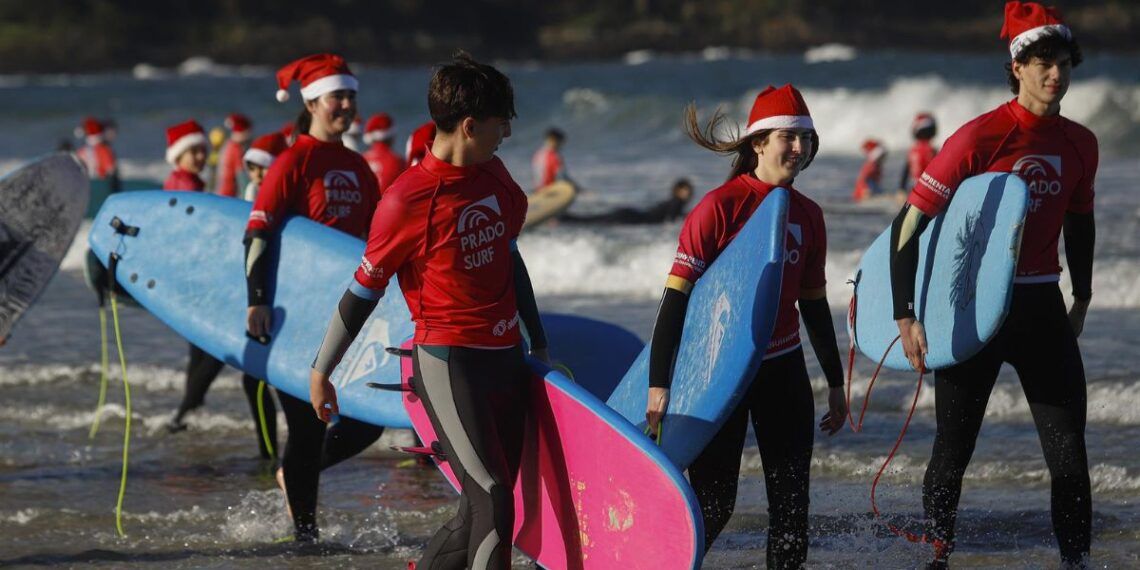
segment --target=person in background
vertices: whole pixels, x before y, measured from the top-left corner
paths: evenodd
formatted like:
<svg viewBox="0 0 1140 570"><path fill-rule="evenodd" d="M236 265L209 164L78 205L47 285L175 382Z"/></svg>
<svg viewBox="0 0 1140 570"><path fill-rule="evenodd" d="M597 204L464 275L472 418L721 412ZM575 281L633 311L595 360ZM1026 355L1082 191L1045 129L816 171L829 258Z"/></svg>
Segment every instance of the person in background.
<svg viewBox="0 0 1140 570"><path fill-rule="evenodd" d="M558 180L562 180L567 178L565 163L560 151L565 141L565 133L557 128L549 128L545 134L543 144L536 152L532 158L532 167L536 184L535 189L541 189Z"/></svg>
<svg viewBox="0 0 1140 570"><path fill-rule="evenodd" d="M937 154L937 150L931 142L937 132L937 125L933 116L925 111L916 115L911 126L911 133L914 141L907 155L907 160L903 167L898 188L898 192L904 199L917 182L922 173Z"/></svg>
<svg viewBox="0 0 1140 570"><path fill-rule="evenodd" d="M683 218L685 206L689 203L693 195L693 189L691 184L685 177L675 181L670 191L670 198L653 206L647 210L643 210L632 208L621 208L600 214L588 215L565 214L558 219L566 222L585 224L650 224L671 222Z"/></svg>
<svg viewBox="0 0 1140 570"><path fill-rule="evenodd" d="M223 146L218 159L218 175L216 189L216 193L221 196L234 197L238 196L238 189L240 185L239 176L243 156L252 133L252 122L244 115L235 113L229 115L224 122L225 127L230 131L230 136Z"/></svg>
<svg viewBox="0 0 1140 570"><path fill-rule="evenodd" d="M117 159L106 136L105 124L92 117L86 117L77 131L77 136L81 134L85 144L75 152L87 169L88 175L91 179L105 179L117 177Z"/></svg>
<svg viewBox="0 0 1140 570"><path fill-rule="evenodd" d="M861 147L865 157L865 161L861 167L854 187L853 198L854 202L860 202L872 197L880 195L882 191L882 182L883 166L887 153L885 146L879 141L875 139L866 139Z"/></svg>
<svg viewBox="0 0 1140 570"><path fill-rule="evenodd" d="M381 193L389 186L404 169L404 160L390 147L395 136L392 118L386 113L380 113L369 118L364 129L364 142L370 146L363 154L379 183Z"/></svg>
<svg viewBox="0 0 1140 570"><path fill-rule="evenodd" d="M249 180L242 194L243 199L251 202L255 201L260 185L264 178L266 173L276 158L288 148L286 137L280 132L273 132L255 139L243 156L243 160Z"/></svg>
<svg viewBox="0 0 1140 570"><path fill-rule="evenodd" d="M366 145L362 142L361 138L364 131L361 118L358 115L353 121L348 131L342 137L344 146L350 150L361 153Z"/></svg>
<svg viewBox="0 0 1140 570"><path fill-rule="evenodd" d="M295 122L290 122L283 126L280 132L285 138L286 142L288 146L292 146L296 140L295 127Z"/></svg>
<svg viewBox="0 0 1140 570"><path fill-rule="evenodd" d="M416 165L424 158L436 136L436 126L434 122L429 121L416 129L407 139L405 151L406 157L406 169Z"/></svg>

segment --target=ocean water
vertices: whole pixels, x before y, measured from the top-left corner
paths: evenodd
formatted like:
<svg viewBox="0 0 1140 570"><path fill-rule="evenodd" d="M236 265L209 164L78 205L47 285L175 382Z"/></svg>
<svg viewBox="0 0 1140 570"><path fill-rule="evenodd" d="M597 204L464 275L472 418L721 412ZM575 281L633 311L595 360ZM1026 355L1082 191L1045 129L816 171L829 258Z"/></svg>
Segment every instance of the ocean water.
<svg viewBox="0 0 1140 570"><path fill-rule="evenodd" d="M455 494L432 470L406 466L385 444L408 436L402 432L323 475L321 494L322 545L306 548L274 542L290 530L269 466L256 459L254 433L235 371L220 377L187 432L170 435L162 427L181 396L187 344L164 325L135 307L121 309L133 419L124 539L115 534L114 519L125 411L116 362L100 433L87 438L98 394L100 335L95 300L82 283L82 239L0 356L0 566L77 566L195 568L311 567L401 568L453 512ZM796 186L824 205L829 239L828 292L842 349L848 343L842 320L851 291L846 283L866 246L891 221L890 208L844 208L859 164L859 145L867 135L887 141L889 183L898 175L915 111L932 111L940 123L940 141L962 123L1008 99L1000 57L889 53L858 54L850 60L807 63L804 58L707 50L699 55L664 58L641 52L623 61L554 66L537 63L503 63L515 84L519 116L500 154L522 185L532 185L528 160L549 125L567 131L565 154L571 176L587 190L573 209L588 212L661 200L675 177L690 177L701 195L725 178L729 162L689 143L680 129L682 107L694 100L705 117L718 107L742 121L757 90L770 83L801 86L821 135L821 153ZM1101 165L1097 180L1098 237L1092 307L1080 342L1088 379L1088 439L1094 499L1093 561L1097 567L1140 567L1140 453L1140 350L1140 195L1133 190L1140 175L1140 57L1091 55L1077 71L1062 113L1091 127L1100 139ZM259 133L290 121L297 105L275 103L272 69L197 65L192 74L169 70L78 76L0 76L0 169L5 171L55 146L85 114L116 117L121 132L116 144L126 176L162 179L163 127L192 116L211 126L232 110L250 114ZM1027 404L1015 375L1007 367L995 387L963 494L956 563L963 567L1039 568L1057 565L1049 515L1049 480ZM520 239L542 308L617 321L647 339L680 225L644 227L545 227ZM869 491L872 478L894 442L913 397L915 376L891 372L878 382L863 433L817 438L813 464L810 566L907 568L921 565L930 550L893 537L870 513ZM890 521L918 529L921 483L933 434L933 391L925 386L903 447L878 487L878 507ZM753 446L746 451L736 514L706 560L707 568L763 568L767 518L760 462ZM361 113L392 112L402 137L427 118L424 95L430 70L426 68L359 69ZM861 400L874 364L860 357L855 368L855 395ZM820 416L825 409L825 381L807 350Z"/></svg>

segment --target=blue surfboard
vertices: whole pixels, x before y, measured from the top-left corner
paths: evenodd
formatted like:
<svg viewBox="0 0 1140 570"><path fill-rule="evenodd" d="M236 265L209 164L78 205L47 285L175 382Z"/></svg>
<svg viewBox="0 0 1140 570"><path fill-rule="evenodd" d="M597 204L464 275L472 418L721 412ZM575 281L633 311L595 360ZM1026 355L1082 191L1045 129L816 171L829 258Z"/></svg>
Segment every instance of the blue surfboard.
<svg viewBox="0 0 1140 570"><path fill-rule="evenodd" d="M696 283L691 293L681 340L677 354L661 446L671 461L680 468L686 468L706 446L742 398L759 368L774 326L780 292L787 226L788 192L778 189L768 195L738 234ZM646 346L606 403L639 428L644 428L648 386L649 350Z"/></svg>
<svg viewBox="0 0 1140 570"><path fill-rule="evenodd" d="M979 352L999 330L1009 306L1028 201L1025 183L1013 174L989 173L969 178L961 183L944 212L932 220L920 237L915 306L916 317L924 324L928 343L927 368L937 370L965 360ZM865 252L855 278L855 321L848 331L863 354L877 363L899 332L894 320L889 260L890 227ZM898 370L911 370L900 341L893 347L884 362L884 366Z"/></svg>
<svg viewBox="0 0 1140 570"><path fill-rule="evenodd" d="M309 400L309 369L328 322L365 250L363 241L299 216L287 219L270 254L273 325L270 342L265 346L245 336L246 300L242 238L251 207L249 202L206 194L186 192L140 191L111 195L94 220L89 238L90 246L104 264L112 252L119 256L116 279L133 298L181 335L218 359L272 383L275 387L303 400ZM404 299L393 286L366 322L333 375L341 413L366 422L389 427L411 427L398 392L369 387L370 383L394 385L400 383L400 358L385 351L411 337L414 329ZM610 374L599 373L591 389L606 392L621 378L611 369L629 364L642 346L634 334L612 324L563 315L543 316L555 356L573 370L596 372L610 367Z"/></svg>

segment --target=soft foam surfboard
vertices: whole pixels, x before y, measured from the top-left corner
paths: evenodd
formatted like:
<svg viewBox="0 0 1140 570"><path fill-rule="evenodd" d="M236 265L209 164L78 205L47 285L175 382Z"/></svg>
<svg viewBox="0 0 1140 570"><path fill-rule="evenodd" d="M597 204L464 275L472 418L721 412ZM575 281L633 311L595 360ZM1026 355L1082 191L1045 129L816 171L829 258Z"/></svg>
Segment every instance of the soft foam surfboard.
<svg viewBox="0 0 1140 570"><path fill-rule="evenodd" d="M77 160L69 154L54 154L37 160L0 179L0 341L7 338L18 321L39 296L58 269L77 232L87 205L88 196L86 175Z"/></svg>
<svg viewBox="0 0 1140 570"><path fill-rule="evenodd" d="M695 459L716 433L747 391L759 368L774 326L780 293L787 227L788 192L778 188L767 196L738 234L696 283L690 295L682 337L675 361L674 372L661 446L674 465L684 469ZM648 389L649 349L647 345L606 403L640 428L644 428Z"/></svg>
<svg viewBox="0 0 1140 570"><path fill-rule="evenodd" d="M927 368L940 369L962 361L976 354L999 330L1009 306L1028 201L1027 189L1023 181L1011 174L990 173L967 179L960 184L945 211L930 222L920 238L915 307L916 316L924 324L928 341ZM855 321L848 331L863 354L877 363L899 332L894 320L889 258L889 226L865 252L855 278ZM898 370L911 370L900 342L895 344L884 362L884 366Z"/></svg>
<svg viewBox="0 0 1140 570"><path fill-rule="evenodd" d="M577 193L576 187L568 181L557 181L551 184L538 189L532 194L528 196L528 208L524 224L524 229L528 229L539 225L557 216L566 210L573 202Z"/></svg>
<svg viewBox="0 0 1140 570"><path fill-rule="evenodd" d="M521 469L515 487L515 517L514 546L538 562L541 567L553 570L570 570L629 568L667 569L698 568L703 554L703 525L695 495L678 469L641 432L581 386L532 359L533 377ZM430 447L441 448L436 433L418 395L411 390L412 358L404 355L404 402L419 438ZM437 466L457 491L461 487L446 457L434 456Z"/></svg>

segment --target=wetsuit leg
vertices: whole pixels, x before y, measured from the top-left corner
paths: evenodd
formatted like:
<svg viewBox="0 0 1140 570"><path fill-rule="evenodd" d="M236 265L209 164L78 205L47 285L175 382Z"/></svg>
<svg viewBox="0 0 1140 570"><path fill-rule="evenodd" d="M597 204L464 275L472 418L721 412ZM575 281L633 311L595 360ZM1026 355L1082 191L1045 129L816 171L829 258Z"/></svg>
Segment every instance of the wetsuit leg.
<svg viewBox="0 0 1140 570"><path fill-rule="evenodd" d="M521 459L530 377L520 346L502 350L488 350L459 347L417 346L414 352L415 382L443 449L463 488L459 513L433 536L418 567L428 570L467 568L476 570L509 568L514 517L513 488Z"/></svg>
<svg viewBox="0 0 1140 570"><path fill-rule="evenodd" d="M309 403L279 391L278 396L287 421L288 436L282 459L282 466L287 492L287 497L293 516L295 540L300 541L314 541L319 534L316 522L316 511L322 450L327 425L319 419Z"/></svg>
<svg viewBox="0 0 1140 570"><path fill-rule="evenodd" d="M384 428L342 416L328 428L324 442L323 451L321 455L321 470L326 469L358 454L366 449L378 440L384 432Z"/></svg>
<svg viewBox="0 0 1140 570"><path fill-rule="evenodd" d="M733 514L736 500L742 452L746 437L749 402L746 398L737 408L701 453L688 468L689 480L700 506L704 522L705 540L705 552L707 553Z"/></svg>
<svg viewBox="0 0 1140 570"><path fill-rule="evenodd" d="M183 399L178 409L174 422L179 424L186 413L203 405L205 396L211 385L225 365L195 345L189 344L189 363L187 369L186 384Z"/></svg>
<svg viewBox="0 0 1140 570"><path fill-rule="evenodd" d="M1079 566L1087 562L1091 540L1091 495L1087 453L1084 436L1087 410L1086 382L1080 350L1068 320L1061 292L1055 284L1019 285L1015 299L1017 314L1011 314L1013 328L1008 340L1009 360L1016 370L1030 407L1050 474L1052 522L1063 563Z"/></svg>
<svg viewBox="0 0 1140 570"><path fill-rule="evenodd" d="M937 372L935 384L936 432L931 457L926 470L923 485L923 500L927 538L941 542L944 546L936 555L940 561L949 556L953 548L956 518L963 476L972 456L989 397L1002 363L1001 347L1005 326L994 340L975 356L965 361Z"/></svg>
<svg viewBox="0 0 1140 570"><path fill-rule="evenodd" d="M802 348L764 361L757 379L752 386L749 400L751 416L763 467L769 510L769 523L767 549L767 567L774 569L797 569L803 567L807 557L810 466L814 441L814 400Z"/></svg>
<svg viewBox="0 0 1140 570"><path fill-rule="evenodd" d="M242 375L242 384L250 409L254 424L256 440L258 445L260 456L265 459L275 458L277 443L276 406L271 393L273 390L267 386L262 392L261 401L265 416L266 431L275 453L271 453L266 447L265 437L262 432L257 395L261 380L247 374Z"/></svg>

